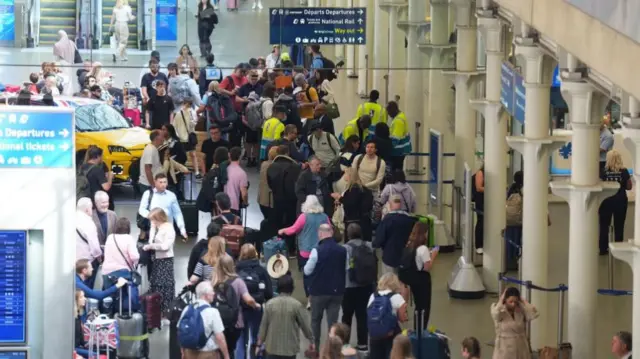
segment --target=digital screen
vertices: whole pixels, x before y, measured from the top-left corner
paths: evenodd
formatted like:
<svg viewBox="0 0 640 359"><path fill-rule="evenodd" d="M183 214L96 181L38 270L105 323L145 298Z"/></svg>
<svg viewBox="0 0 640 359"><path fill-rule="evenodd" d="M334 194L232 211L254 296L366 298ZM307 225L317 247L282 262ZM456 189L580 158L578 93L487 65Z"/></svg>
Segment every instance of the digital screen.
<svg viewBox="0 0 640 359"><path fill-rule="evenodd" d="M156 41L177 41L177 0L156 0Z"/></svg>
<svg viewBox="0 0 640 359"><path fill-rule="evenodd" d="M27 279L27 231L8 231L4 230L0 232L0 345L15 345L27 343L26 291ZM11 352L0 353L0 359L5 358L1 355L6 355ZM14 358L12 355L6 358Z"/></svg>
<svg viewBox="0 0 640 359"><path fill-rule="evenodd" d="M28 354L27 350L12 350L8 351L0 351L0 359L28 359Z"/></svg>
<svg viewBox="0 0 640 359"><path fill-rule="evenodd" d="M206 80L218 80L222 77L220 69L216 68L205 68Z"/></svg>
<svg viewBox="0 0 640 359"><path fill-rule="evenodd" d="M11 42L15 40L15 13L14 0L0 0L0 41L9 41Z"/></svg>

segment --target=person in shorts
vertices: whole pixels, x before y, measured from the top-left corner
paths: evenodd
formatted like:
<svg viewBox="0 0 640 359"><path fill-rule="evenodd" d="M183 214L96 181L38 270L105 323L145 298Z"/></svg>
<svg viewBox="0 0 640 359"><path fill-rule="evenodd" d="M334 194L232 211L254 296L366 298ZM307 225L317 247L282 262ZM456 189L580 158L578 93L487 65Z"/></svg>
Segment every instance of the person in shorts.
<svg viewBox="0 0 640 359"><path fill-rule="evenodd" d="M199 170L201 166L195 150L198 143L191 143L189 140L191 134L195 133L195 127L197 120L195 113L192 109L192 100L189 98L185 98L179 110L175 114L173 124L179 139L188 155L190 157L196 179L201 179L202 177Z"/></svg>

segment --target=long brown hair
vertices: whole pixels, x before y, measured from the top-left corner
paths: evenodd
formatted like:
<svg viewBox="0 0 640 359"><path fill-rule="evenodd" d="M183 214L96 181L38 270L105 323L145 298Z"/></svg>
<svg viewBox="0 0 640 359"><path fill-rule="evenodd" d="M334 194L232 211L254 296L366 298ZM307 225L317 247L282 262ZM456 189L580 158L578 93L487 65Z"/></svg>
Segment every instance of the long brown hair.
<svg viewBox="0 0 640 359"><path fill-rule="evenodd" d="M413 358L411 343L409 337L405 335L399 334L394 338L393 343L392 349L390 355L390 359L402 359Z"/></svg>
<svg viewBox="0 0 640 359"><path fill-rule="evenodd" d="M429 228L428 224L421 221L417 221L414 225L411 233L408 240L406 247L412 249L416 249L422 245L426 245L428 240L429 234Z"/></svg>
<svg viewBox="0 0 640 359"><path fill-rule="evenodd" d="M343 341L338 337L329 337L324 344L321 351L320 356L321 359L341 359L344 357L342 353Z"/></svg>
<svg viewBox="0 0 640 359"><path fill-rule="evenodd" d="M215 268L217 264L219 259L226 254L225 247L225 238L218 236L213 236L209 241L207 251L203 258L204 262L210 266Z"/></svg>

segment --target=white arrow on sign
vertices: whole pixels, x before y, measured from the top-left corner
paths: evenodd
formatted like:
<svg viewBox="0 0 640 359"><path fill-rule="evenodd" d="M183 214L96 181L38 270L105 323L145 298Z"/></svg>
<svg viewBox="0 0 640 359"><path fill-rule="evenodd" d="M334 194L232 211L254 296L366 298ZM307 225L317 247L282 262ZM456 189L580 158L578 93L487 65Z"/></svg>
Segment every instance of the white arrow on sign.
<svg viewBox="0 0 640 359"><path fill-rule="evenodd" d="M361 8L359 11L358 9L358 14L362 15L364 12Z"/></svg>
<svg viewBox="0 0 640 359"><path fill-rule="evenodd" d="M70 134L68 130L66 128L64 129L63 130L59 132L59 135L65 138L67 138L69 135Z"/></svg>
<svg viewBox="0 0 640 359"><path fill-rule="evenodd" d="M359 24L362 24L364 20L361 18L359 18L358 21Z"/></svg>
<svg viewBox="0 0 640 359"><path fill-rule="evenodd" d="M69 143L64 143L58 147L63 151L65 151L69 150L70 146Z"/></svg>
<svg viewBox="0 0 640 359"><path fill-rule="evenodd" d="M358 37L358 42L361 43L363 42L363 38L362 37Z"/></svg>

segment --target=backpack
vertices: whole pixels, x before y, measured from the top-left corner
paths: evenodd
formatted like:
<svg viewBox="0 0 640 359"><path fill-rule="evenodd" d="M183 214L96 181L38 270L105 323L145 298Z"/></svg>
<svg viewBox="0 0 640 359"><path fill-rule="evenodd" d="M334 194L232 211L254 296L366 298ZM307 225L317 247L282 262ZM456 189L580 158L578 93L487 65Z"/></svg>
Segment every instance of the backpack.
<svg viewBox="0 0 640 359"><path fill-rule="evenodd" d="M351 255L349 261L349 279L354 283L360 286L370 285L376 282L377 278L377 272L378 262L374 251L364 241L361 245L347 244L351 249Z"/></svg>
<svg viewBox="0 0 640 359"><path fill-rule="evenodd" d="M85 168L81 167L76 177L76 198L79 199L84 197L91 198L91 194L90 185L87 176L90 171L94 168L93 164L92 166L86 166Z"/></svg>
<svg viewBox="0 0 640 359"><path fill-rule="evenodd" d="M403 250L400 264L398 268L398 277L400 281L408 285L412 284L416 274L418 270L416 263L416 254L417 250L405 247Z"/></svg>
<svg viewBox="0 0 640 359"><path fill-rule="evenodd" d="M237 114L233 107L233 104L229 96L222 94L213 93L208 96L206 107L207 115L210 123L215 123L221 128L222 132L228 132L237 118Z"/></svg>
<svg viewBox="0 0 640 359"><path fill-rule="evenodd" d="M259 100L257 101L253 101L248 104L245 111L247 120L248 127L252 130L255 131L259 130L262 126L264 122L264 118L262 109L263 105L266 100Z"/></svg>
<svg viewBox="0 0 640 359"><path fill-rule="evenodd" d="M395 314L391 303L391 297L396 294L394 292L384 295L380 295L377 291L374 295L374 299L367 308L367 321L370 337L373 339L382 339L392 337L398 327L398 320Z"/></svg>
<svg viewBox="0 0 640 359"><path fill-rule="evenodd" d="M223 324L225 328L235 328L238 319L240 308L240 299L237 294L231 283L235 278L222 283L218 283L213 289L216 294L212 304L213 307L217 308L220 314Z"/></svg>
<svg viewBox="0 0 640 359"><path fill-rule="evenodd" d="M240 245L243 241L245 233L244 226L240 224L239 217L235 215L233 223L229 222L229 220L223 215L217 216L225 222L222 226L219 236L224 237L226 241L226 245L227 249L231 252L233 256L239 255Z"/></svg>
<svg viewBox="0 0 640 359"><path fill-rule="evenodd" d="M212 192L213 197L209 199L213 202L216 194L224 191L224 185L221 179L221 169L219 165L214 164L214 165L210 170L210 174L208 184L213 189Z"/></svg>
<svg viewBox="0 0 640 359"><path fill-rule="evenodd" d="M279 105L286 108L286 119L285 124L295 124L300 132L302 123L298 110L298 103L294 98L287 95L280 95L274 104L274 107Z"/></svg>
<svg viewBox="0 0 640 359"><path fill-rule="evenodd" d="M321 72L322 78L326 79L329 81L331 81L337 78L337 74L333 71L337 68L336 67L335 63L331 60L323 56L321 59L322 59L323 65L321 70L318 70Z"/></svg>
<svg viewBox="0 0 640 359"><path fill-rule="evenodd" d="M523 217L523 199L521 194L517 192L511 194L508 198L506 202L506 226L518 226L522 225Z"/></svg>
<svg viewBox="0 0 640 359"><path fill-rule="evenodd" d="M196 350L204 348L213 332L208 337L205 333L205 326L201 314L203 310L210 308L210 305L201 305L196 308L195 304L190 304L182 318L179 322L177 329L177 337L181 348Z"/></svg>
<svg viewBox="0 0 640 359"><path fill-rule="evenodd" d="M186 100L191 98L191 91L188 82L191 79L185 78L177 77L169 87L169 94L171 98L174 103L180 105Z"/></svg>
<svg viewBox="0 0 640 359"><path fill-rule="evenodd" d="M265 302L265 295L264 293L265 285L256 271L251 268L244 268L238 272L239 277L244 281L247 287L249 294L254 298L256 302L261 303L261 304Z"/></svg>

